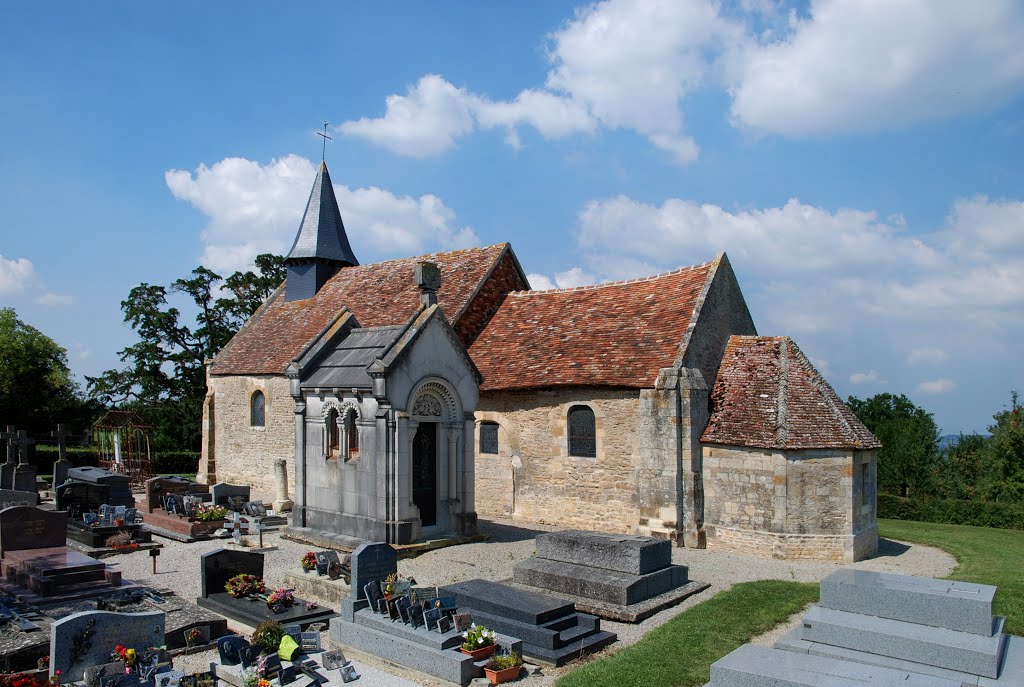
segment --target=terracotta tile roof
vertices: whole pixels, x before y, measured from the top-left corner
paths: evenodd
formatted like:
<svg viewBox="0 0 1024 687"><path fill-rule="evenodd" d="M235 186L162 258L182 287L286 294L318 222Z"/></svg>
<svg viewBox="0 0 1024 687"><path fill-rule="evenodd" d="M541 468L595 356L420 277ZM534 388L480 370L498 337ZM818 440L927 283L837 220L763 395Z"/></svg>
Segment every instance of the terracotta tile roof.
<svg viewBox="0 0 1024 687"><path fill-rule="evenodd" d="M673 366L692 316L716 263L712 262L648 278L579 288L542 291L510 292L469 350L484 379L481 390L518 389L564 386L607 386L637 388L652 388L660 368Z"/></svg>
<svg viewBox="0 0 1024 687"><path fill-rule="evenodd" d="M817 371L795 343L787 337L732 336L728 342L712 393L712 409L710 421L701 439L705 443L794 450L822 448L872 449L881 447L880 442L854 415Z"/></svg>
<svg viewBox="0 0 1024 687"><path fill-rule="evenodd" d="M436 263L441 268L442 280L437 296L439 306L447 318L456 318L465 311L508 244L498 244L492 246L439 253L372 264L342 268L312 298L285 303L283 287L278 289L216 357L211 373L217 375L258 374L282 374L289 363L337 316L343 306L350 308L362 328L404 324L420 305L420 294L414 278L415 263L426 260Z"/></svg>

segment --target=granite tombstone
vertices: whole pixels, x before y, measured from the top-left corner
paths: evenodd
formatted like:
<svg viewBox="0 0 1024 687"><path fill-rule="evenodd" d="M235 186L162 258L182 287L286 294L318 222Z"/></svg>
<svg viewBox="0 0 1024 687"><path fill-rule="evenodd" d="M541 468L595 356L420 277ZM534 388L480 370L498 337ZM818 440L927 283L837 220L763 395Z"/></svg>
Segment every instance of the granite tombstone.
<svg viewBox="0 0 1024 687"><path fill-rule="evenodd" d="M85 668L108 661L113 647L119 644L141 651L148 647L163 645L165 634L165 614L160 611L141 613L118 613L103 611L87 611L70 615L55 622L51 627L50 668L51 677L60 669L63 681L83 680Z"/></svg>

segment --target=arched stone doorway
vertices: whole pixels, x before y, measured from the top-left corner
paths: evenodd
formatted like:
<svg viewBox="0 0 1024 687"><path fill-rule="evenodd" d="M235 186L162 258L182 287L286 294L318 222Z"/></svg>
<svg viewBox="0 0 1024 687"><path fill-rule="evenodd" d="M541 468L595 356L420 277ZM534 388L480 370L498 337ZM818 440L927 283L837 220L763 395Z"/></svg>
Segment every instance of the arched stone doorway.
<svg viewBox="0 0 1024 687"><path fill-rule="evenodd" d="M409 426L410 488L412 516L418 521L417 538L452 532L454 528L454 515L458 505L458 475L460 470L459 451L464 432L465 424L458 396L446 381L436 377L418 383L411 395Z"/></svg>

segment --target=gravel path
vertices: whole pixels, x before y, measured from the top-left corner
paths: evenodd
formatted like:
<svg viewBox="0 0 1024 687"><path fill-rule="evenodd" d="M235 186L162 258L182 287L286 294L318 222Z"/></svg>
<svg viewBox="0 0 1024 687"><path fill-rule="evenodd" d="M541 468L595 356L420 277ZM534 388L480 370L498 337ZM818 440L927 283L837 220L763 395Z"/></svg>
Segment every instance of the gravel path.
<svg viewBox="0 0 1024 687"><path fill-rule="evenodd" d="M675 548L672 562L688 566L690 578L712 584L709 589L638 624L602 621L602 628L618 633L618 642L611 647L613 651L636 642L646 633L687 609L740 582L762 579L776 579L816 582L841 564L785 561L722 551ZM399 562L399 573L415 577L420 585L443 585L474 578L501 580L511 577L514 563L533 555L535 534L550 528L530 528L504 521L481 521L481 531L491 535L491 541L437 550ZM143 551L106 559L107 563L121 570L124 578L171 589L184 598L193 599L200 594L199 555L226 545L221 541L198 542L190 544L159 540L166 545L158 561L158 574L152 576L150 557ZM854 564L855 568L931 577L941 577L949 574L956 565L953 557L939 549L882 539L878 557ZM269 586L283 586L283 572L298 569L298 560L310 547L282 539L276 532L264 534L264 545L277 545L279 549L265 553L265 574ZM367 678L361 684L389 684L388 677L394 670L382 671L381 666L356 661L358 670ZM204 670L216 652L204 652L175 659L176 666L186 670ZM527 683L532 687L551 685L557 676L571 669L571 665L558 669L547 669L515 684ZM791 618L789 622L756 639L755 643L771 646L776 638L800 621L802 613ZM410 676L420 684L433 686L438 683L422 676Z"/></svg>

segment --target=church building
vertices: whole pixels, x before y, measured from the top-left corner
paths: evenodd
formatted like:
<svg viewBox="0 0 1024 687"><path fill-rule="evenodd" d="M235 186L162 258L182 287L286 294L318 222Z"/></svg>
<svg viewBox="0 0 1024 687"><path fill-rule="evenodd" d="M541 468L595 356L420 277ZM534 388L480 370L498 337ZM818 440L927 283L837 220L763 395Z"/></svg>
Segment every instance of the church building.
<svg viewBox="0 0 1024 687"><path fill-rule="evenodd" d="M568 289L533 291L509 243L360 265L349 243L326 165L321 163L294 244L287 258L287 278L209 365L199 481L245 483L270 492L275 460L287 460L294 501L292 528L297 534L350 546L366 540L404 544L432 538L473 534L479 517L669 538L681 546L727 548L786 558L857 561L877 551L875 482L878 441L855 417L790 338L758 336L726 254L701 264L641 279Z"/></svg>

